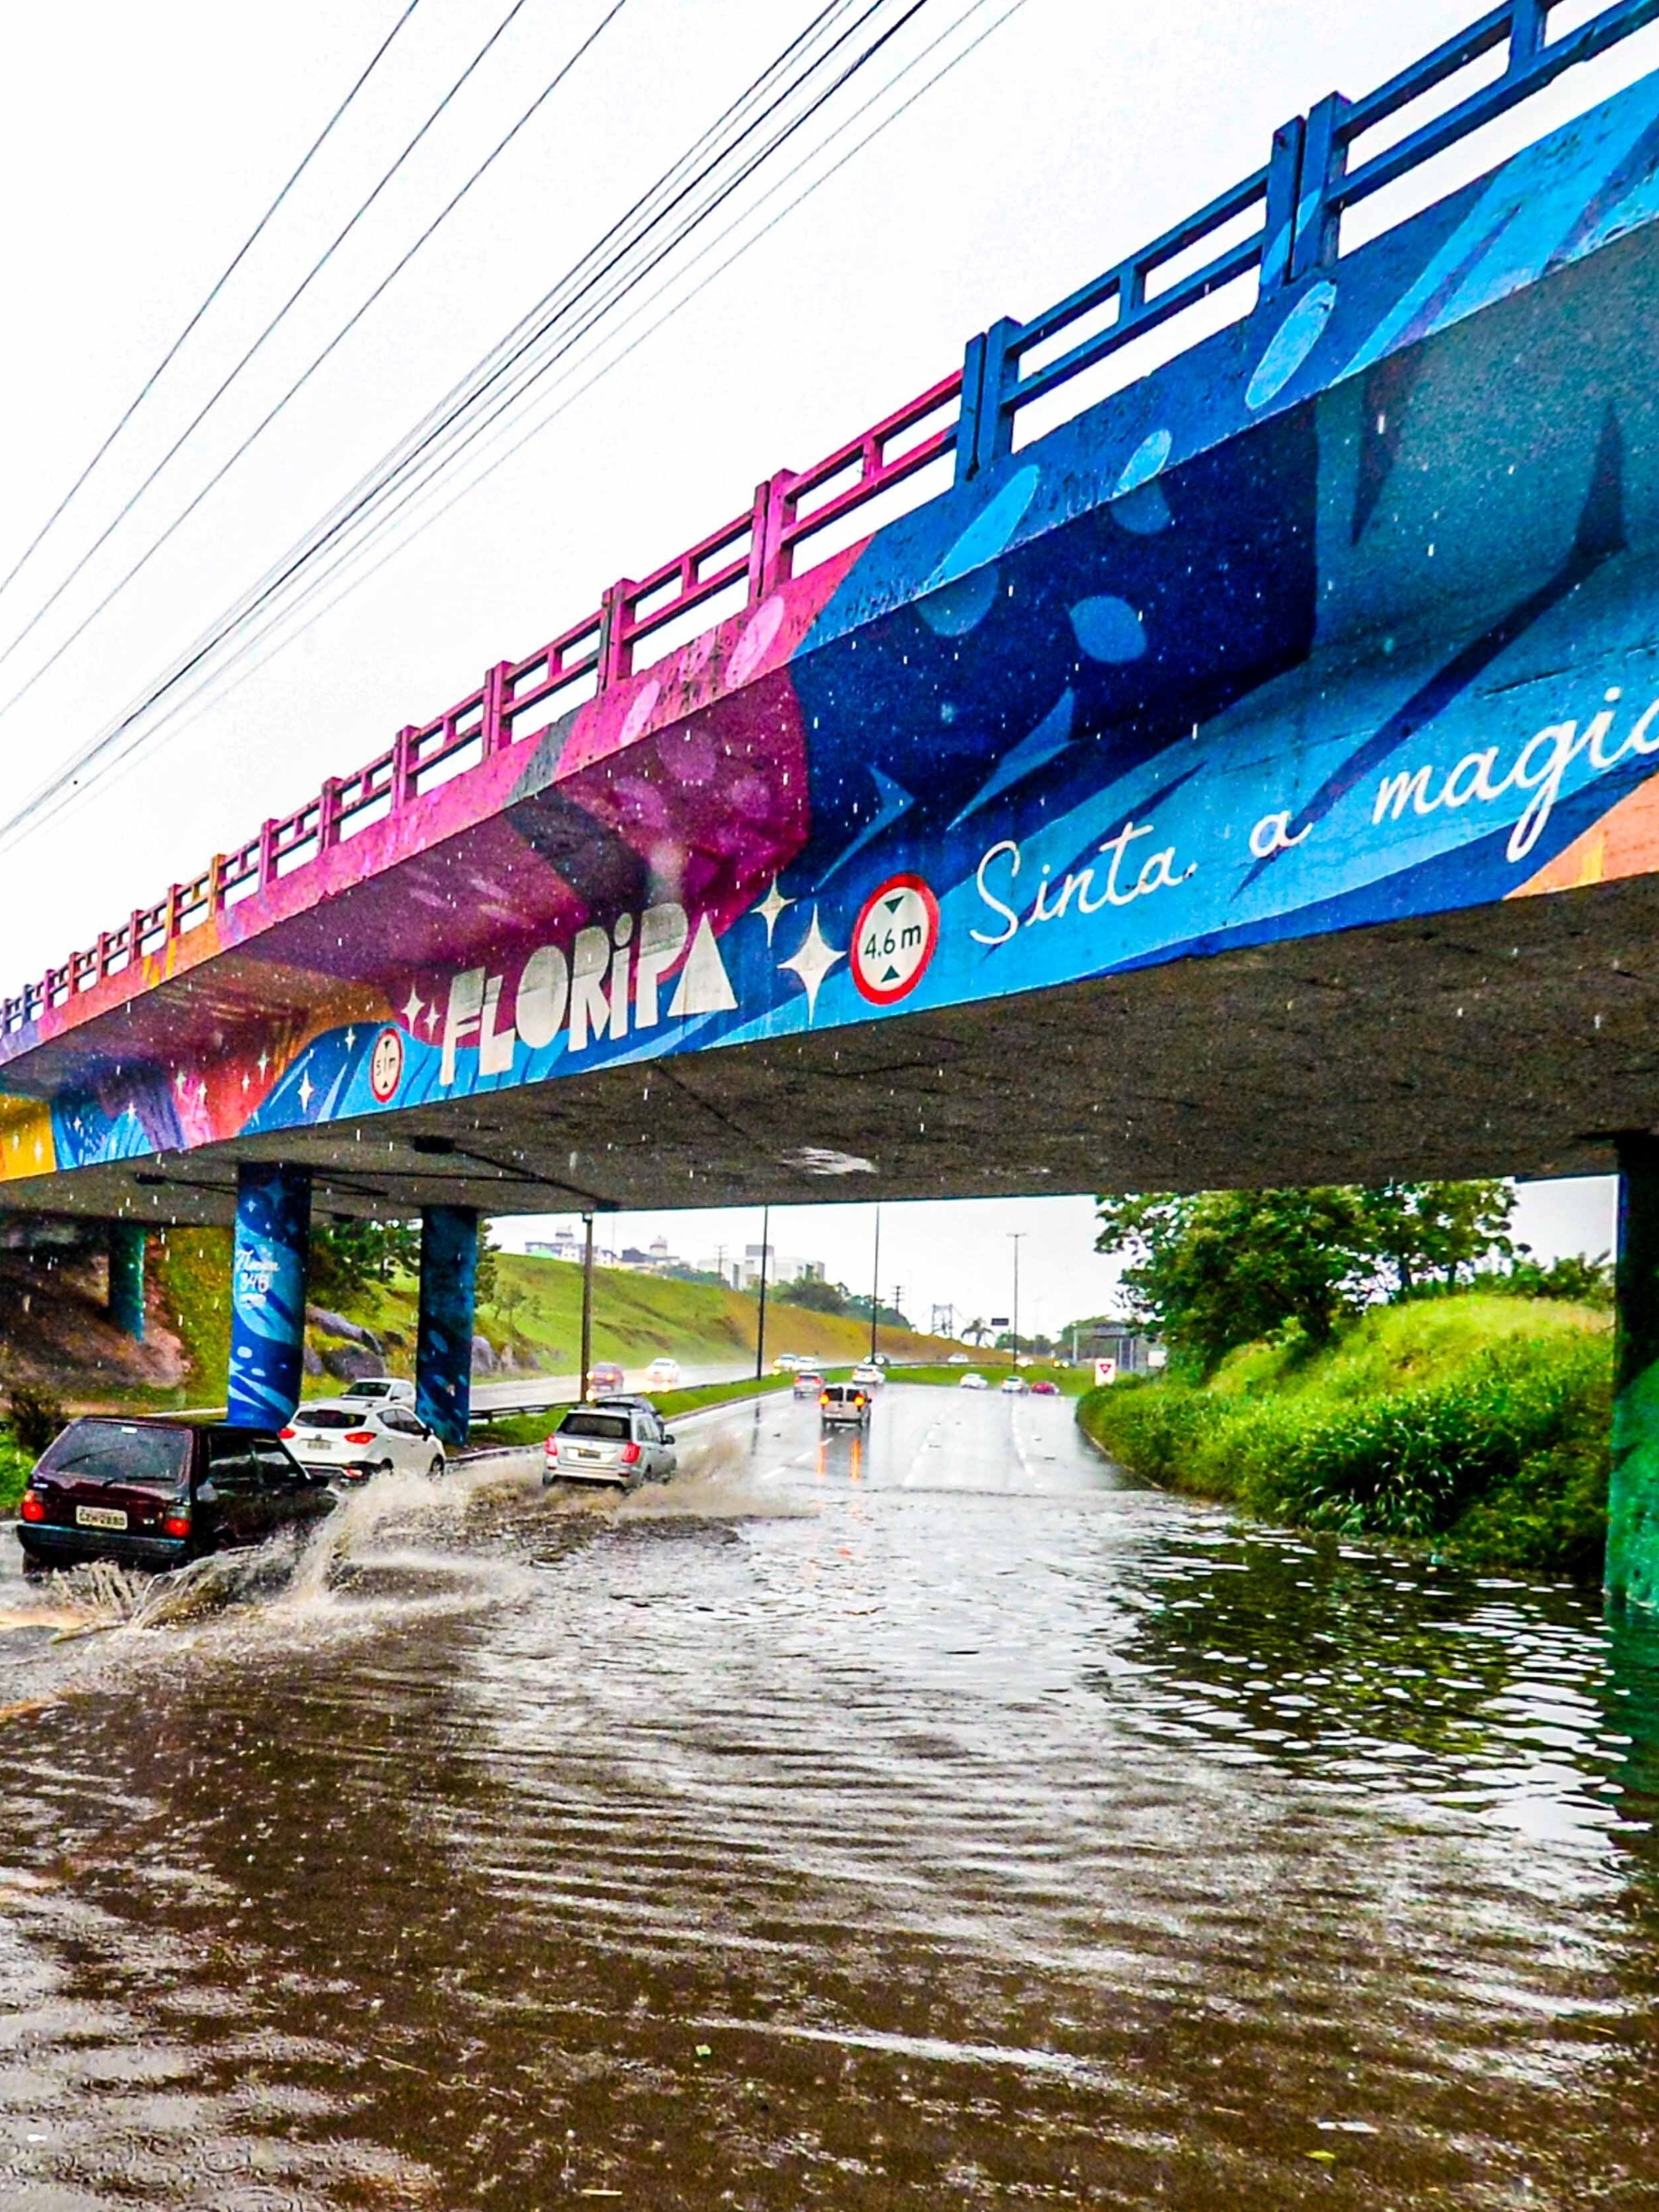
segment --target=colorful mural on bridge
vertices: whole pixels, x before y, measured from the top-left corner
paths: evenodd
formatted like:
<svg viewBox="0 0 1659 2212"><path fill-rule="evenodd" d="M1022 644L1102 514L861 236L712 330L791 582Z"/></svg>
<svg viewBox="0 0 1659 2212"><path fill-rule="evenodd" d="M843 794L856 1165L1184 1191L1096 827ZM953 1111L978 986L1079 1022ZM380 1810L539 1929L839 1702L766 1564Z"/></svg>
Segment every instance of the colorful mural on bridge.
<svg viewBox="0 0 1659 2212"><path fill-rule="evenodd" d="M653 1056L945 1007L1242 945L1549 892L1659 866L1659 422L1645 332L1659 326L1659 85L1650 79L1161 370L442 788L184 938L143 975L101 985L0 1043L0 1072L45 1099L0 1099L0 1175L12 1177L426 1103Z"/></svg>

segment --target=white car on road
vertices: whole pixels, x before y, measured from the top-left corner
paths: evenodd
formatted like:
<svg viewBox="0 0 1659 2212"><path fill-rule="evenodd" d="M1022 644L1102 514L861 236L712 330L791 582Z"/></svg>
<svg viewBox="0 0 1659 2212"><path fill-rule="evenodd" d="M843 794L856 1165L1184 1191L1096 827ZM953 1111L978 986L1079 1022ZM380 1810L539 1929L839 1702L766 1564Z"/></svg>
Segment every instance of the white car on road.
<svg viewBox="0 0 1659 2212"><path fill-rule="evenodd" d="M985 1377L975 1370L971 1370L960 1376L958 1387L964 1389L983 1391L988 1387Z"/></svg>
<svg viewBox="0 0 1659 2212"><path fill-rule="evenodd" d="M401 1404L413 1408L416 1400L416 1384L405 1378L380 1376L360 1377L346 1384L338 1395L348 1400Z"/></svg>
<svg viewBox="0 0 1659 2212"><path fill-rule="evenodd" d="M679 1363L671 1356L660 1355L650 1363L646 1373L646 1389L673 1389L680 1387L681 1370Z"/></svg>
<svg viewBox="0 0 1659 2212"><path fill-rule="evenodd" d="M343 1394L340 1397L303 1403L280 1435L307 1472L349 1484L361 1484L378 1474L402 1471L437 1477L445 1472L443 1443L408 1404L366 1401Z"/></svg>
<svg viewBox="0 0 1659 2212"><path fill-rule="evenodd" d="M1003 1379L1000 1387L1004 1395L1024 1395L1027 1389L1027 1385L1024 1378L1015 1374L1011 1374Z"/></svg>
<svg viewBox="0 0 1659 2212"><path fill-rule="evenodd" d="M852 1384L867 1389L879 1387L885 1382L885 1372L882 1367L867 1362L854 1367L850 1378Z"/></svg>
<svg viewBox="0 0 1659 2212"><path fill-rule="evenodd" d="M676 1441L653 1411L640 1401L614 1401L571 1408L544 1443L544 1487L562 1482L586 1483L628 1488L641 1481L669 1479L677 1470Z"/></svg>

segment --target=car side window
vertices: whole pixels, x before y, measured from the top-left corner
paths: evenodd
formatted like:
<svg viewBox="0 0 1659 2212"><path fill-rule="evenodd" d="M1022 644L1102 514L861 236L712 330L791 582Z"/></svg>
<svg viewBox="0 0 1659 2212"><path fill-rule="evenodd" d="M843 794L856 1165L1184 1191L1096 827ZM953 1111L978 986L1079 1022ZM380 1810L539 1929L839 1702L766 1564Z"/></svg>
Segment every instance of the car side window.
<svg viewBox="0 0 1659 2212"><path fill-rule="evenodd" d="M209 1441L207 1476L222 1497L250 1496L259 1485L250 1440L231 1434L210 1437Z"/></svg>
<svg viewBox="0 0 1659 2212"><path fill-rule="evenodd" d="M262 1486L264 1489L285 1491L293 1488L304 1479L301 1468L289 1455L280 1443L273 1439L262 1439L254 1446L254 1455Z"/></svg>
<svg viewBox="0 0 1659 2212"><path fill-rule="evenodd" d="M417 1437L422 1433L421 1424L409 1410L400 1407L394 1406L385 1408L380 1414L382 1425L400 1435Z"/></svg>

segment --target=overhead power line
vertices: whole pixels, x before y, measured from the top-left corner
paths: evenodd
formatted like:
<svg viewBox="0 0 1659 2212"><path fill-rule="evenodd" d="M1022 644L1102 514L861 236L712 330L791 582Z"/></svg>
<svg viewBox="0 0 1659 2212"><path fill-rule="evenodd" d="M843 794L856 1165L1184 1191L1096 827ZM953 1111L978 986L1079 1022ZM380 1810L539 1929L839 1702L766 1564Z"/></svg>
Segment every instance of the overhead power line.
<svg viewBox="0 0 1659 2212"><path fill-rule="evenodd" d="M556 335L570 339L569 311L589 306L590 319L575 332L578 338L642 285L678 244L710 218L753 172L789 140L921 10L926 0L897 9L876 0L778 89L774 87L786 57L817 33L826 38L852 11L846 0L822 14L635 206L638 220L624 217L363 480L131 706L0 829L0 842L8 843L88 787L89 771L137 758L152 738L221 684L223 678L368 552L373 535L351 544L349 526L380 512L384 521L434 489L469 444L518 402L570 347L538 356L533 349L566 318ZM949 36L949 31L907 64L823 143L827 146ZM951 58L906 101L907 108L1024 2L1016 0L961 52ZM870 35L826 83L811 82L861 28ZM768 223L769 230L834 170L811 182ZM838 168L896 117L888 115L834 166ZM763 204L815 157L811 153L756 204ZM678 280L671 277L626 319L631 323ZM755 137L764 117L771 125L732 169L732 155ZM728 225L695 260L701 260L755 210ZM991 0L975 0L955 17L952 31ZM234 649L228 662L212 659L227 644ZM713 281L735 252L695 288ZM769 92L756 117L757 87ZM507 380L522 363L524 383ZM667 222L672 227L666 242L656 234Z"/></svg>
<svg viewBox="0 0 1659 2212"><path fill-rule="evenodd" d="M330 566L309 579L303 590L240 640L230 659L217 664L118 755L100 781L114 781L139 759L138 746L167 744L331 613L484 483L705 290L918 102L1029 2L1008 0L1002 11L792 198L556 405L544 413L491 460L363 566L364 558L396 517L444 490L443 478L460 453L453 453L400 500L383 528L338 555ZM992 0L972 0L943 33L812 151L820 154ZM811 162L810 154L756 204L763 205ZM673 287L673 279L656 290L621 326L626 328ZM714 250L757 210L751 209L722 232L698 259ZM319 607L310 605L343 575L349 577ZM489 444L518 427L510 418ZM560 383L585 366L580 361Z"/></svg>
<svg viewBox="0 0 1659 2212"><path fill-rule="evenodd" d="M0 666L9 661L133 510L261 350L384 192L529 1L513 0L503 18L312 266L111 520L88 547L33 615L0 653ZM44 667L0 711L2 714L45 673ZM60 653L45 665L53 665Z"/></svg>
<svg viewBox="0 0 1659 2212"><path fill-rule="evenodd" d="M270 223L420 4L420 0L407 0L407 5L260 218L111 429L0 583L0 596L8 589L82 489L223 291L232 276Z"/></svg>
<svg viewBox="0 0 1659 2212"><path fill-rule="evenodd" d="M39 667L0 706L0 719L22 701L160 553L229 473L240 463L336 351L562 83L629 2L614 0L607 11L550 81L356 308L184 507L111 586ZM100 545L125 516L143 490L143 486L97 543ZM0 657L1 666L27 634L27 629ZM250 358L260 340L220 389L224 390ZM181 434L174 452L190 434L195 422ZM73 580L79 569L71 571L57 596ZM300 295L296 290L282 312L285 313ZM507 21L526 1L518 0ZM198 424L208 410L204 408L195 420ZM319 270L329 256L325 254L317 265ZM43 615L52 603L50 599L40 611ZM275 328L279 314L264 334ZM470 67L475 67L485 47Z"/></svg>

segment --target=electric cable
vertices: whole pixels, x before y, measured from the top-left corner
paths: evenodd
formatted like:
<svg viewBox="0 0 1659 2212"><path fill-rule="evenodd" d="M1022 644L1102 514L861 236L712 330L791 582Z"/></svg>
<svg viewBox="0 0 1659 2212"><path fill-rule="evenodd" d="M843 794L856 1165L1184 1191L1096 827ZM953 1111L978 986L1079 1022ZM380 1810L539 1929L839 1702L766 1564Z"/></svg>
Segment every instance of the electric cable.
<svg viewBox="0 0 1659 2212"><path fill-rule="evenodd" d="M383 193L529 1L513 0L505 16L302 279L138 486L27 623L0 653L0 666L7 662L117 530L255 357Z"/></svg>
<svg viewBox="0 0 1659 2212"><path fill-rule="evenodd" d="M9 842L13 835L49 807L53 814L58 810L51 803L58 793L67 798L83 787L80 780L85 769L92 765L94 759L100 750L106 750L123 736L132 730L134 723L160 702L171 690L198 667L215 646L224 642L237 623L245 622L271 598L273 592L289 580L297 568L303 565L304 560L313 558L339 532L337 525L319 540L305 550L296 560L290 562L275 572L270 587L253 595L246 605L240 609L231 624L216 624L204 637L198 649L193 650L172 669L108 731L87 749L82 757L67 768L66 771L52 780L50 784L34 795L18 816L3 826L4 842ZM890 24L866 46L862 54L845 67L831 85L818 94L807 108L792 118L775 133L766 147L750 160L737 178L724 180L714 194L706 200L700 210L694 211L696 222L706 221L714 210L724 203L768 154L791 137L863 66L890 40L919 11L927 0L915 0L915 3L903 11L897 22ZM402 465L406 468L409 459L416 457L423 450L430 449L437 438L451 428L456 416L463 410L458 408L450 410L447 417L441 416L431 432L416 444L413 454L406 453L402 457ZM672 250L672 243L670 247L659 247L653 257L643 268L631 272L629 289L635 287L660 263L666 252ZM263 637L268 631L279 626L294 610L290 609L284 612L279 612L270 623L263 626L258 636ZM143 742L142 733L135 733L132 743L121 748L118 757L124 757ZM505 368L514 365L510 356L497 366L490 380L495 381ZM866 9L861 22L866 21L878 12L878 7ZM389 487L387 481L384 480L375 488L382 497ZM194 691L179 702L180 708L188 705L197 694ZM345 556L345 560L355 558L362 549L358 547ZM353 510L349 507L341 521L349 521L351 518ZM975 0L975 8L964 12L971 15L984 0ZM720 159L724 159L731 150L729 147L722 150ZM257 637L249 641L250 647L259 641ZM682 200L685 196L684 189L676 198ZM544 296L550 299L554 297L558 289L555 287L555 293ZM521 345L517 350L521 356L526 349ZM720 273L716 270L707 281L713 281L713 276ZM685 156L677 167L684 167ZM479 395L476 392L471 395L474 402ZM373 481L374 472L370 476L366 483ZM304 596L310 597L312 593L309 588ZM360 507L366 502L359 501L356 505ZM688 234L683 228L678 236ZM652 196L648 194L643 197L647 202ZM326 577L319 580L319 583L327 581ZM390 482L395 485L395 473ZM522 321L518 327L522 331L524 325ZM871 103L866 102L865 112ZM947 67L956 66L954 60ZM781 212L776 220L782 220ZM624 290L619 296L627 296ZM796 171L791 173L799 173L799 164ZM205 684L196 689L206 689ZM168 721L173 718L169 714ZM488 390L488 383L483 388ZM1012 14L1012 9L1006 12Z"/></svg>
<svg viewBox="0 0 1659 2212"><path fill-rule="evenodd" d="M0 706L0 720L31 692L165 546L270 427L355 329L560 86L629 2L614 0L608 11L525 111L336 332L172 520L130 566L39 667ZM0 658L2 666L21 636Z"/></svg>
<svg viewBox="0 0 1659 2212"><path fill-rule="evenodd" d="M538 98L518 122L503 138L426 230L386 277L385 277L368 299L358 308L346 325L334 337L308 368L220 468L210 481L195 496L158 539L153 542L145 553L128 568L128 570L123 574L67 637L63 640L44 663L38 666L22 685L16 689L0 708L0 718L16 706L64 657L64 655L78 641L91 625L107 608L133 579L147 564L250 447L255 441L282 412L285 407L373 304L375 299L377 299L477 182L495 160L503 151L533 115L549 95L579 60L601 31L603 31L619 11L625 0L618 0L598 27L595 32L586 40L577 52ZM0 665L2 665L48 611L55 599L59 597L86 562L112 533L172 456L175 453L191 433L214 403L210 399L208 408L204 408L176 441L167 455L157 465L156 470L152 471L151 477L141 487L114 521L89 550L70 576L24 629L13 641L11 645L0 653ZM769 66L757 82L763 82L766 77L775 75L781 63L795 51L811 35L812 33L825 19L857 4L857 0L836 0L836 3L821 10L818 17L784 50L784 55ZM705 142L721 125L744 105L741 99L711 128L711 131L704 134ZM635 204L636 208L647 204L653 195L659 191L663 180L659 180L659 185L652 188L652 191L642 197L641 200ZM275 327L275 321L245 357L243 363L238 365L239 370L241 366L245 366L246 360L252 357L252 351L257 350L258 344L263 343L264 337L270 335L270 331ZM525 4L525 0L517 0L507 21L511 21L511 15L518 12L518 9ZM221 386L221 393L214 395L217 398L239 371L232 371L232 379L226 379L226 384ZM393 165L393 171L388 171L386 177L381 179L381 186L375 187L377 192L393 173L398 164ZM441 112L441 106L446 103L442 103L433 117L428 118L428 124L422 126L422 131L435 119L435 114ZM422 133L416 133L416 139L410 142L410 147L404 149L405 157ZM465 380L462 380L462 385L452 388L452 395L462 389ZM314 276L324 264L319 263L310 274ZM505 22L493 36L498 37L506 27ZM359 217L369 204L368 201L358 211ZM297 291L287 304L291 307L294 299L299 296ZM684 165L686 156L682 157L681 163L676 165L676 170ZM459 89L459 84L454 88L447 97L453 97L455 90ZM482 58L477 56L471 67L476 67L477 59ZM884 4L884 0L877 0L877 5ZM590 256L597 248L589 248ZM670 171L669 175L672 178L677 172ZM325 263L328 258L325 254L323 258ZM620 219L625 222L628 217ZM341 241L337 238L334 245ZM579 270L582 264L577 264ZM346 234L343 231L341 239ZM357 220L357 217L353 218L354 222ZM288 312L285 306L283 313ZM486 362L491 357L486 356Z"/></svg>
<svg viewBox="0 0 1659 2212"><path fill-rule="evenodd" d="M262 652L258 650L313 599L371 549L372 541L342 553L331 568L312 580L294 603L274 612L265 624L239 647L234 659L207 673L195 690L188 693L149 727L140 743L161 746L170 743L301 638L453 507L478 488L543 430L550 427L588 390L711 285L731 265L777 228L793 210L825 184L971 54L1028 2L1013 0L997 17L827 168L644 331L595 372L591 378L529 428L483 470L454 491L438 507L381 552L379 557L348 580L319 607ZM825 147L864 114L991 0L974 0L943 33L902 69L823 143ZM137 742L131 750L119 752L100 782L118 781L142 757ZM410 506L434 488L431 480L406 495L400 506ZM810 155L764 197L770 198L814 158ZM69 804L76 793L66 791L61 804ZM728 238L737 223L720 235ZM662 296L664 287L646 305ZM252 659L236 673L237 664ZM0 842L10 842L0 832Z"/></svg>
<svg viewBox="0 0 1659 2212"><path fill-rule="evenodd" d="M270 224L419 5L420 0L407 0L407 5L252 229L90 459L0 583L0 596L5 592L77 495L222 292L232 276Z"/></svg>

